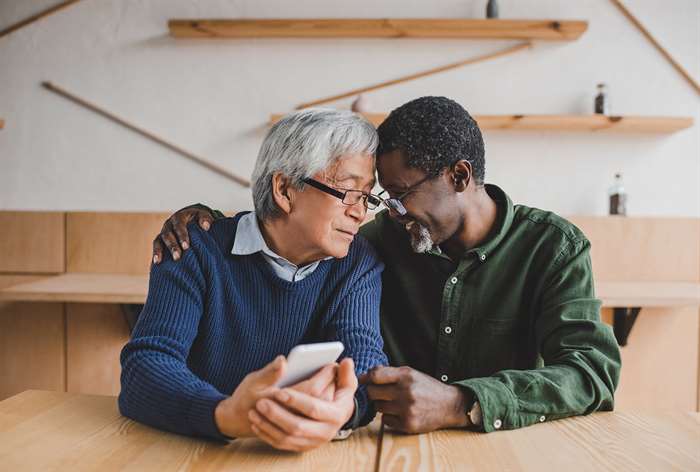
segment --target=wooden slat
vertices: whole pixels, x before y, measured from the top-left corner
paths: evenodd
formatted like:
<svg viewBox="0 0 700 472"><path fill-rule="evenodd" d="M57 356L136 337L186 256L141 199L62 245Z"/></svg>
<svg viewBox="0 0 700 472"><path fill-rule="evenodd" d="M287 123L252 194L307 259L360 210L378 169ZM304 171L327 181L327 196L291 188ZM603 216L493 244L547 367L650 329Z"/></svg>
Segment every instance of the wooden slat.
<svg viewBox="0 0 700 472"><path fill-rule="evenodd" d="M32 388L36 389L65 390L65 371L64 367L65 347L63 308L62 304L28 303L0 303L0 400Z"/></svg>
<svg viewBox="0 0 700 472"><path fill-rule="evenodd" d="M700 306L700 283L682 282L658 282L654 283L646 282L596 282L596 297L601 299L604 307L673 307Z"/></svg>
<svg viewBox="0 0 700 472"><path fill-rule="evenodd" d="M175 38L261 38L265 37L302 38L339 38L343 37L366 38L439 38L560 40L570 41L579 38L586 30L588 25L586 21L551 20L452 19L173 19L168 22L170 33Z"/></svg>
<svg viewBox="0 0 700 472"><path fill-rule="evenodd" d="M247 471L331 470L337 472L367 470L374 470L378 429L377 425L359 430L346 440L333 442L315 450L301 454L294 454L275 450L255 439L236 440L226 445L159 431L120 416L114 397L33 391L29 391L0 403L0 455L7 470L119 471L124 470L224 470Z"/></svg>
<svg viewBox="0 0 700 472"><path fill-rule="evenodd" d="M598 413L587 416L542 423L524 429L485 434L462 431L443 431L421 435L398 435L384 430L380 470L401 470L405 471L432 470L566 470L590 471L609 470L621 471L696 470L700 469L700 450L697 446L700 438L700 422L696 416L678 412L654 411L648 413L625 412L617 413Z"/></svg>
<svg viewBox="0 0 700 472"><path fill-rule="evenodd" d="M57 302L95 303L145 303L148 287L148 275L98 274L66 273L4 288L0 292L0 300L11 301L34 301Z"/></svg>
<svg viewBox="0 0 700 472"><path fill-rule="evenodd" d="M67 254L67 272L122 274L147 274L150 266L153 240L160 230L169 213L112 213L72 212L67 214L67 238L66 242Z"/></svg>
<svg viewBox="0 0 700 472"><path fill-rule="evenodd" d="M475 118L481 130L523 131L592 132L596 131L607 132L640 133L656 134L676 132L693 126L694 120L690 117L615 116L593 115L476 115ZM383 113L366 113L365 117L377 127L389 116ZM272 114L269 122L273 124L281 119L285 114Z"/></svg>
<svg viewBox="0 0 700 472"><path fill-rule="evenodd" d="M75 393L110 395L117 395L120 390L120 368L119 356L122 348L131 336L119 304L75 304L69 302L66 306L67 366L67 391Z"/></svg>
<svg viewBox="0 0 700 472"><path fill-rule="evenodd" d="M0 235L0 272L11 273L59 273L65 270L64 244L65 238L65 214L58 212L36 212L0 211L0 227L2 231Z"/></svg>

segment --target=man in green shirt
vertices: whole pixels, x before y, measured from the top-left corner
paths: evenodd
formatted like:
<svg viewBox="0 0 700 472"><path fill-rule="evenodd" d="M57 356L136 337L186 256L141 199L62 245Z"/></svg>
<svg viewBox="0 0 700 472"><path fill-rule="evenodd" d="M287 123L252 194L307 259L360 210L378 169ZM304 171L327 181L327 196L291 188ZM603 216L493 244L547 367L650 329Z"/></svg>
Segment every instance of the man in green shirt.
<svg viewBox="0 0 700 472"><path fill-rule="evenodd" d="M620 354L611 329L600 321L600 302L595 298L588 240L577 227L553 213L514 204L499 186L484 184L485 165L483 140L477 124L459 104L443 97L421 97L394 110L378 129L377 171L384 204L388 208L362 227L361 233L373 244L386 266L382 279L381 327L391 366L376 368L361 379L389 427L412 434L453 427L472 427L485 432L523 427L535 423L602 410L612 410L614 392L619 380ZM213 216L205 206L185 208L172 217L154 243L154 262L162 258L163 244L176 255L187 240L185 224L194 218L206 227Z"/></svg>

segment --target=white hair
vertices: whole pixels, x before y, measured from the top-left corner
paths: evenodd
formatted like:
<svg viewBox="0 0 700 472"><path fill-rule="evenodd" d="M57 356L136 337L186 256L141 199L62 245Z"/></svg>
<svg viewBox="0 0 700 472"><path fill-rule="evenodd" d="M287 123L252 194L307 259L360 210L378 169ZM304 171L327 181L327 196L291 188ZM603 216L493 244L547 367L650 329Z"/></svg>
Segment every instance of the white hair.
<svg viewBox="0 0 700 472"><path fill-rule="evenodd" d="M287 114L270 129L261 146L252 176L252 191L255 210L259 219L265 220L279 215L279 208L274 200L272 188L272 178L275 173L280 173L292 180L290 185L300 189L304 188L303 180L330 167L340 159L347 156L360 154L374 157L378 143L377 133L373 125L360 115L347 110L313 108Z"/></svg>

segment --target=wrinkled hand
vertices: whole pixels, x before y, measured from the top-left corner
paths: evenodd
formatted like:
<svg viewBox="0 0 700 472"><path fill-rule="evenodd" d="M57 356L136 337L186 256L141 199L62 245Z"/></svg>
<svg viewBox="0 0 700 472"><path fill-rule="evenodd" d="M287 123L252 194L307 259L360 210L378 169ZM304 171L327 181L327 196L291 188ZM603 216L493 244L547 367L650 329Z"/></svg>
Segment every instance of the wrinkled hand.
<svg viewBox="0 0 700 472"><path fill-rule="evenodd" d="M172 214L165 222L160 233L153 241L153 263L158 264L163 260L164 245L172 255L173 260L179 260L182 251L187 250L190 246L190 241L187 226L191 221L196 220L201 228L208 232L214 219L212 213L206 209L195 207L186 207Z"/></svg>
<svg viewBox="0 0 700 472"><path fill-rule="evenodd" d="M287 367L285 356L279 356L261 369L247 375L229 398L222 400L217 406L214 413L215 421L220 432L228 437L245 437L254 435L247 415L249 411L254 408L257 401L262 398L268 398L281 390L274 385L282 378ZM310 378L288 388L310 396L323 399L330 398L334 395L337 364L329 364L321 369Z"/></svg>
<svg viewBox="0 0 700 472"><path fill-rule="evenodd" d="M255 405L255 409L250 411L248 416L253 432L261 439L277 449L296 451L306 451L319 446L333 439L338 431L351 417L354 411L354 396L358 383L354 371L354 362L347 357L339 364L334 395L329 399L316 398L293 388L286 388L277 392L271 397L258 400Z"/></svg>
<svg viewBox="0 0 700 472"><path fill-rule="evenodd" d="M467 414L469 395L461 388L443 383L421 372L406 366L400 367L377 367L360 377L360 382L366 385L369 398L374 401L376 409L383 413L383 422L393 429L407 433L422 433L444 428L468 426Z"/></svg>

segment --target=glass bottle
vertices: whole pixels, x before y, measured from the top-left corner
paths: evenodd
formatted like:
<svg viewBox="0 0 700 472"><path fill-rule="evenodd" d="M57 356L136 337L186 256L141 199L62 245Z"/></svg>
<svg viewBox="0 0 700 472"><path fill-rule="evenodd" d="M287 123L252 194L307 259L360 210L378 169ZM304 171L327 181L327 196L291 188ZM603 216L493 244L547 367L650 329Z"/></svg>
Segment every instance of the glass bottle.
<svg viewBox="0 0 700 472"><path fill-rule="evenodd" d="M599 83L597 86L598 93L595 98L594 103L594 112L597 114L610 115L610 104L608 94L607 86L603 83Z"/></svg>
<svg viewBox="0 0 700 472"><path fill-rule="evenodd" d="M622 180L622 173L616 173L614 183L609 190L609 215L617 215L626 216L626 211L627 195L624 188Z"/></svg>
<svg viewBox="0 0 700 472"><path fill-rule="evenodd" d="M487 4L486 11L486 17L490 19L494 19L499 17L498 7L497 0L489 0Z"/></svg>

